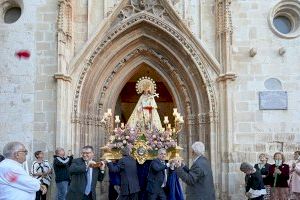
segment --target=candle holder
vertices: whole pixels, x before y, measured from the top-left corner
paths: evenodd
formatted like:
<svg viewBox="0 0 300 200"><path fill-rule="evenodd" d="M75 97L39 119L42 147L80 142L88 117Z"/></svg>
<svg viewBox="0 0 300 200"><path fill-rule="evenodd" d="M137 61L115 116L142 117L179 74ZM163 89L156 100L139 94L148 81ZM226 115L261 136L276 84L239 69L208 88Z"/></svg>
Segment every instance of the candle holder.
<svg viewBox="0 0 300 200"><path fill-rule="evenodd" d="M105 112L101 121L101 123L104 127L106 131L106 135L107 133L108 137L113 130L114 126L113 122L111 109L108 109L107 112Z"/></svg>
<svg viewBox="0 0 300 200"><path fill-rule="evenodd" d="M182 149L178 144L178 135L182 128L184 122L183 118L175 107L173 110L174 121L174 125L171 124L168 116L164 116L163 125L164 123L163 129L158 129L144 130L137 126L133 128L126 125L122 122L121 124L120 116L117 115L113 116L111 109L108 109L104 114L101 122L106 130L107 138L109 138L106 146L102 148L103 152L103 159L120 159L121 155L119 150L125 146L130 146L133 151L133 155L138 161L141 164L148 160L154 159L157 155L157 150L161 148L167 148L168 159L172 159L180 157Z"/></svg>

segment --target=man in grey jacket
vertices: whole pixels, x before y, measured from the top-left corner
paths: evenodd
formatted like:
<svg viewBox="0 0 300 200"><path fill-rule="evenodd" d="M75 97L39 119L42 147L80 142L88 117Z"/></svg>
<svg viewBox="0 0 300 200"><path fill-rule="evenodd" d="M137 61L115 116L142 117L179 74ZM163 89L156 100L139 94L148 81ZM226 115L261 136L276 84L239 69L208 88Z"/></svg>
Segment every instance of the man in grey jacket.
<svg viewBox="0 0 300 200"><path fill-rule="evenodd" d="M182 164L180 159L175 161L176 172L179 177L187 184L186 193L187 194L186 199L191 200L215 200L215 192L212 173L211 167L208 160L204 157L205 147L202 142L195 142L192 146L192 153L194 158L193 163L190 169L189 169Z"/></svg>

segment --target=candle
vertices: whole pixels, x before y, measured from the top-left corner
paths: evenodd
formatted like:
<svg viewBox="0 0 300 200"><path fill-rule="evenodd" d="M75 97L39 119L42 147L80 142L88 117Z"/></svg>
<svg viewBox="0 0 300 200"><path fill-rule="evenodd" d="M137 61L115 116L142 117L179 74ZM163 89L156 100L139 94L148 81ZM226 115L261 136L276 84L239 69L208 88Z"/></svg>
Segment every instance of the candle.
<svg viewBox="0 0 300 200"><path fill-rule="evenodd" d="M108 113L106 111L104 114L104 118L105 120L108 116Z"/></svg>
<svg viewBox="0 0 300 200"><path fill-rule="evenodd" d="M168 124L168 129L171 129L171 124Z"/></svg>
<svg viewBox="0 0 300 200"><path fill-rule="evenodd" d="M109 108L107 111L108 116L111 116L112 114L112 110Z"/></svg>
<svg viewBox="0 0 300 200"><path fill-rule="evenodd" d="M183 117L184 116L180 116L179 121L179 123L183 123L184 122Z"/></svg>
<svg viewBox="0 0 300 200"><path fill-rule="evenodd" d="M115 116L115 121L116 123L120 123L120 119L118 115Z"/></svg>
<svg viewBox="0 0 300 200"><path fill-rule="evenodd" d="M164 124L168 124L169 123L168 116L164 116Z"/></svg>
<svg viewBox="0 0 300 200"><path fill-rule="evenodd" d="M125 127L123 122L122 124L121 122L121 128L124 128Z"/></svg>
<svg viewBox="0 0 300 200"><path fill-rule="evenodd" d="M178 112L177 109L178 108L173 108L173 116L176 116Z"/></svg>

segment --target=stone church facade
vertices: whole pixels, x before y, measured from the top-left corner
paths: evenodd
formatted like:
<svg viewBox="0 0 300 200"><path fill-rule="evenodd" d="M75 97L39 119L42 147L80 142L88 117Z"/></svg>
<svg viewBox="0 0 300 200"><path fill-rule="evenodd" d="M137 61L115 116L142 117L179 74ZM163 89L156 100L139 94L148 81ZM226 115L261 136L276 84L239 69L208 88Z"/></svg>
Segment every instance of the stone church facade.
<svg viewBox="0 0 300 200"><path fill-rule="evenodd" d="M0 56L1 61L0 68L0 149L9 141L22 141L30 151L29 164L34 159L32 153L38 150L45 151L50 161L56 147L63 147L71 150L77 157L83 145L90 144L96 147L97 157L101 156L100 147L107 143L107 135L100 122L105 111L110 108L116 113L120 112L120 95L127 83L139 75L147 75L145 70L159 79L166 87L172 98L171 104L182 113L185 123L178 142L184 149L182 156L186 161L191 163L192 159L189 149L192 143L199 140L205 143L213 171L216 190L219 199L244 199L244 176L239 170L240 163L244 161L255 163L259 153L265 152L271 155L277 151L282 151L291 160L293 152L300 149L300 36L300 0L294 0L151 0L0 0L0 39L1 43ZM15 57L15 51L28 50L31 54L30 58ZM105 182L100 188L104 198L107 191Z"/></svg>

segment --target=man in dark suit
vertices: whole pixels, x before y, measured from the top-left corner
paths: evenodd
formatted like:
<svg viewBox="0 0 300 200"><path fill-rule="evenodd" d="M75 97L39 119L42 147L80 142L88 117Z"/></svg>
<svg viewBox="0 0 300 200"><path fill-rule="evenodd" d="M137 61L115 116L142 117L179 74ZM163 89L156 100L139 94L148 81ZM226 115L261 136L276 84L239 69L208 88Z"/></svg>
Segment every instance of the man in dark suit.
<svg viewBox="0 0 300 200"><path fill-rule="evenodd" d="M95 188L98 181L102 181L104 177L104 169L105 165L102 161L101 167L95 167L96 163L93 159L94 157L94 151L92 146L86 146L82 148L81 153L82 157L73 160L69 170L71 180L69 189L67 195L66 200L96 200L96 193Z"/></svg>
<svg viewBox="0 0 300 200"><path fill-rule="evenodd" d="M151 162L147 179L147 185L146 189L148 193L148 200L156 200L158 199L162 200L166 200L165 187L166 187L167 179L167 172L168 164L165 163L166 155L166 150L164 149L159 149L158 152L158 157Z"/></svg>
<svg viewBox="0 0 300 200"><path fill-rule="evenodd" d="M184 167L179 159L175 161L176 172L179 177L187 184L186 191L186 199L191 200L215 200L215 192L212 173L211 167L208 160L204 157L205 147L202 142L195 142L192 146L193 163L190 169Z"/></svg>
<svg viewBox="0 0 300 200"><path fill-rule="evenodd" d="M112 162L108 160L108 167L111 172L119 172L120 174L121 180L120 195L118 199L119 200L138 200L138 192L140 191L139 182L137 171L137 168L136 161L132 156L131 158L130 153L131 149L127 147L124 147L121 152L123 157L118 161L117 165L113 165L113 163Z"/></svg>

